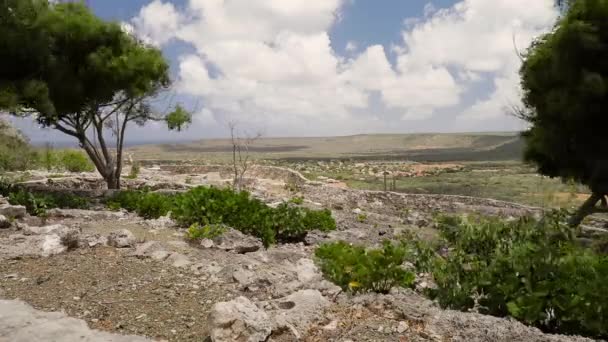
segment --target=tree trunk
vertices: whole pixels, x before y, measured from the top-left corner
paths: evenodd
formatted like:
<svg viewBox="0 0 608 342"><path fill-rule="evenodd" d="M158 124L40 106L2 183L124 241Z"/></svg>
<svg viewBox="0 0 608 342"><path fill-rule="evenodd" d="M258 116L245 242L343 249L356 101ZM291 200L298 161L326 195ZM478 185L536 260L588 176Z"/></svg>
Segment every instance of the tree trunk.
<svg viewBox="0 0 608 342"><path fill-rule="evenodd" d="M581 224L585 217L593 213L597 202L601 200L605 195L594 192L579 208L570 219L568 223L570 227L577 227Z"/></svg>
<svg viewBox="0 0 608 342"><path fill-rule="evenodd" d="M113 172L111 172L108 176L104 176L104 180L106 181L107 187L108 189L113 190L119 190L120 188L120 178L119 174L118 176Z"/></svg>

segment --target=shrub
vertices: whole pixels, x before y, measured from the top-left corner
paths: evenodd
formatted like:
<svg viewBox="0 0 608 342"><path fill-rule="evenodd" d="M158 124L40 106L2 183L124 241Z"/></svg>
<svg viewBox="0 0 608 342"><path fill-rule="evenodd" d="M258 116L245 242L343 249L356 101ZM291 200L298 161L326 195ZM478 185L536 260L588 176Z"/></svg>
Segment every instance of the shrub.
<svg viewBox="0 0 608 342"><path fill-rule="evenodd" d="M580 245L577 241L572 230L564 223L566 215L562 212L555 212L538 221L530 218L509 222L493 218L474 218L456 217L442 218L437 222L443 239L451 248L446 257L437 257L431 271L439 289L434 293L442 306L462 310L477 308L483 313L499 316L511 316L519 320L547 331L571 334L579 334L595 337L608 337L608 297L605 293L608 282L608 257Z"/></svg>
<svg viewBox="0 0 608 342"><path fill-rule="evenodd" d="M22 189L16 190L12 189L8 196L9 203L16 205L21 205L25 206L28 213L34 216L44 216L47 210L52 208L73 209L87 209L91 205L87 199L68 193L51 193L45 194L33 193Z"/></svg>
<svg viewBox="0 0 608 342"><path fill-rule="evenodd" d="M124 191L119 193L106 203L111 208L125 208L147 218L154 218L163 216L170 212L172 217L181 225L187 227L197 224L201 227L209 225L224 225L232 227L244 233L260 238L266 246L279 241L301 241L310 230L317 229L327 231L335 229L336 225L329 210L316 211L283 203L276 208L271 208L259 200L253 198L246 192L235 192L230 189L225 189L198 187L178 195L172 196L156 194L138 191Z"/></svg>
<svg viewBox="0 0 608 342"><path fill-rule="evenodd" d="M140 172L140 166L139 162L136 161L132 163L130 171L127 177L129 179L136 179L138 176Z"/></svg>
<svg viewBox="0 0 608 342"><path fill-rule="evenodd" d="M71 150L67 150L56 153L58 154L58 167L64 169L70 172L91 172L95 170L94 166L87 155L81 151Z"/></svg>
<svg viewBox="0 0 608 342"><path fill-rule="evenodd" d="M131 212L135 212L140 216L146 219L156 219L162 216L165 216L173 209L175 196L148 192L147 190L141 191L133 191L126 190L117 193L105 203L112 210L116 210L123 208Z"/></svg>
<svg viewBox="0 0 608 342"><path fill-rule="evenodd" d="M358 214L357 219L357 221L361 223L365 223L367 220L367 215L365 214Z"/></svg>
<svg viewBox="0 0 608 342"><path fill-rule="evenodd" d="M358 246L352 246L344 242L337 242L325 244L317 248L315 252L316 261L325 276L345 291L358 292L372 292L387 293L395 286L411 287L415 279L415 275L401 266L406 259L409 250L403 245L385 241L381 249L368 249Z"/></svg>
<svg viewBox="0 0 608 342"><path fill-rule="evenodd" d="M189 227L187 235L189 239L195 240L202 239L213 239L221 235L227 231L226 227L222 225L202 225L195 223Z"/></svg>

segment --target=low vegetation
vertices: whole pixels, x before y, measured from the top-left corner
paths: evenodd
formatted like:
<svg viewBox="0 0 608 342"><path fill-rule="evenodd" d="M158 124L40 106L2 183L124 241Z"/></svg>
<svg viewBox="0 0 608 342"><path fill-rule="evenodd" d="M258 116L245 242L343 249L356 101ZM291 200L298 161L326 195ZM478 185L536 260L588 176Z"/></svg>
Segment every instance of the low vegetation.
<svg viewBox="0 0 608 342"><path fill-rule="evenodd" d="M353 292L365 292L370 291L386 293L394 286L410 287L415 277L404 265L407 261L419 273L429 273L437 286L427 290L427 294L445 308L482 313L502 317L509 316L548 332L567 334L577 334L597 338L608 338L608 299L605 295L605 287L608 282L608 255L599 250L583 246L576 238L576 232L567 225L567 212L557 211L548 214L540 221L529 217L508 221L497 218L473 217L440 217L437 221L441 237L432 243L404 238L401 243L385 242L382 249L368 249L339 242L322 245L315 252L318 265L327 278L344 289Z"/></svg>
<svg viewBox="0 0 608 342"><path fill-rule="evenodd" d="M28 213L34 216L45 216L48 209L56 208L69 209L87 209L90 207L90 203L87 199L67 193L35 193L22 189L13 189L12 187L2 186L0 190L0 194L7 197L10 204L15 205L21 205L25 206Z"/></svg>
<svg viewBox="0 0 608 342"><path fill-rule="evenodd" d="M438 288L430 294L444 307L462 310L474 309L482 313L498 316L511 316L527 324L536 326L546 331L606 338L608 334L608 300L605 294L605 285L608 281L608 256L592 249L581 246L575 236L575 232L566 223L567 215L563 212L555 212L538 221L531 218L508 221L492 218L445 217L438 220L442 241L450 251L444 256L435 255L434 260L421 266L430 269ZM429 255L429 250L419 249L422 254Z"/></svg>
<svg viewBox="0 0 608 342"><path fill-rule="evenodd" d="M316 229L323 231L328 231L337 228L329 210L318 211L284 203L275 208L270 207L259 200L251 197L247 192L235 192L230 189L225 189L198 187L182 194L174 195L157 194L145 191L123 191L116 195L106 204L113 209L123 208L129 211L137 212L141 216L147 218L156 218L170 214L179 224L185 227L199 226L195 231L202 227L210 225L226 225L261 239L266 246L278 242L301 241L306 235L308 231Z"/></svg>
<svg viewBox="0 0 608 342"><path fill-rule="evenodd" d="M318 265L325 276L344 290L356 293L361 292L369 292L388 293L390 289L397 286L406 287L411 287L415 279L415 274L401 267L409 254L409 250L404 244L395 244L386 240L381 249L367 249L361 246L354 246L344 242L337 242L325 244L316 249L315 255Z"/></svg>
<svg viewBox="0 0 608 342"><path fill-rule="evenodd" d="M188 230L187 237L192 240L209 239L213 239L220 236L227 231L227 227L222 225L202 225L198 223L194 223L196 224L191 225Z"/></svg>

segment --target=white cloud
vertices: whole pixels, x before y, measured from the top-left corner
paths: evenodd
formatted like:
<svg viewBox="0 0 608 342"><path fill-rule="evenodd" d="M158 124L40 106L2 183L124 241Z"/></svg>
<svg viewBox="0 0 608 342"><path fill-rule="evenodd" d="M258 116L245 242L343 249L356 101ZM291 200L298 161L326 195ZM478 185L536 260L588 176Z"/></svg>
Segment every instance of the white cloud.
<svg viewBox="0 0 608 342"><path fill-rule="evenodd" d="M338 21L344 4L342 0L311 1L307 0L190 0L186 9L178 10L170 3L156 0L143 8L132 24L140 36L148 37L149 41L162 45L175 38L195 47L197 53L180 56L178 91L202 98L206 108L205 120L229 116L267 126L269 134L282 134L288 128L306 134L333 129L335 134L352 132L360 128L371 127L378 130L394 130L401 120L428 120L439 110L452 110L466 118L478 120L500 115L503 102L517 97L517 70L519 63L513 45L514 35L519 48L527 46L533 37L550 28L556 16L551 0L464 0L447 9L438 9L430 4L425 7L425 16L408 21L402 32L403 42L389 48L397 57L397 64L391 65L382 46L359 47L354 41L348 42L345 49L353 57L339 56L332 48L329 31ZM471 108L462 108L463 97L475 83L485 79L490 80L496 88L493 94L484 94ZM404 113L394 122L378 123L378 115L356 116L352 113L366 111L371 113L383 110ZM379 94L381 108L372 108L371 94Z"/></svg>
<svg viewBox="0 0 608 342"><path fill-rule="evenodd" d="M164 3L160 0L154 0L149 4L142 8L138 16L133 18L131 27L134 28L140 38L149 43L156 45L160 45L164 44L174 37L176 30L179 28L182 18L172 3Z"/></svg>

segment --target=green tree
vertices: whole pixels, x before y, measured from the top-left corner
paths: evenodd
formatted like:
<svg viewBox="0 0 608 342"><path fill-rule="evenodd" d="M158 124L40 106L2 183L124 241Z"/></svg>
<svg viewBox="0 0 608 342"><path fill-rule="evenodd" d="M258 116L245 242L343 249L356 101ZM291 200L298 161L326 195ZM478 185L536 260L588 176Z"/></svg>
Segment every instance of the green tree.
<svg viewBox="0 0 608 342"><path fill-rule="evenodd" d="M46 0L0 0L2 21L0 31L0 39L3 43L0 62L3 68L0 78L0 107L8 110L14 115L33 115L41 126L54 128L77 139L107 184L108 188L115 189L120 187L125 132L130 123L142 125L151 120L167 122L170 129L180 129L190 122L190 115L180 107L172 114L154 112L152 102L155 97L170 86L169 66L159 50L144 44L122 30L118 23L104 21L92 14L85 5L72 3L49 5ZM4 65L12 63L17 72L11 74ZM30 57L30 53L37 53L36 57Z"/></svg>
<svg viewBox="0 0 608 342"><path fill-rule="evenodd" d="M571 219L570 224L575 227L589 214L605 210L605 197L608 193L608 150L604 149L606 133L608 98L608 0L578 0L569 2L553 31L537 39L528 51L520 71L522 82L524 108L517 114L532 125L523 135L527 143L525 154L526 160L536 163L541 174L579 182L588 186L593 193ZM595 207L600 201L604 204L604 208Z"/></svg>

